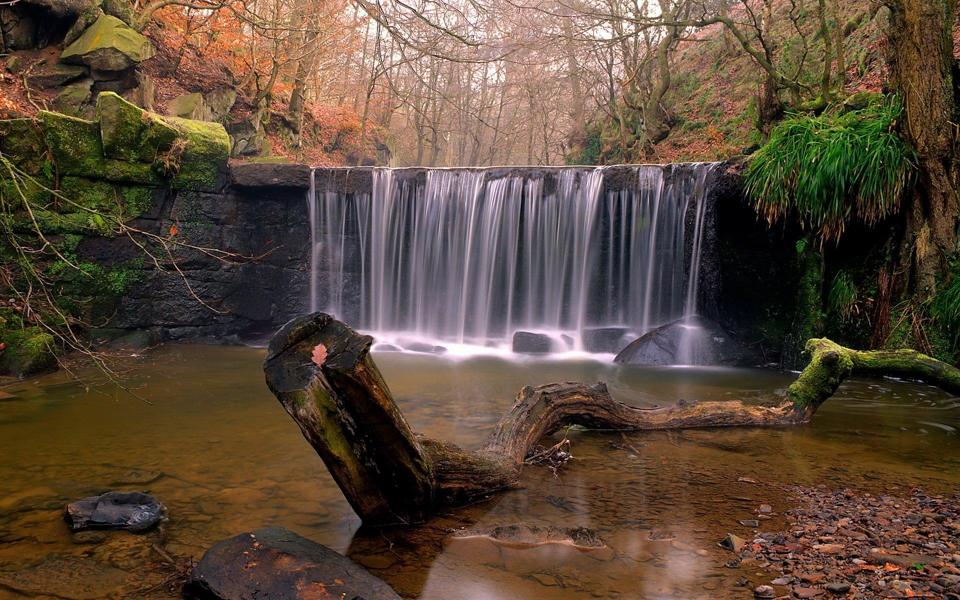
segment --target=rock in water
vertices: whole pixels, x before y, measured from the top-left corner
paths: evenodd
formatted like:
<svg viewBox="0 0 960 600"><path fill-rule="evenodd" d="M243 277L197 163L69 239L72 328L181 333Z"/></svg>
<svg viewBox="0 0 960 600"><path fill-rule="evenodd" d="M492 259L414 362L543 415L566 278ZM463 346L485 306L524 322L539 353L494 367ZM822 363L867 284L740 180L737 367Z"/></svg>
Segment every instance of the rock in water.
<svg viewBox="0 0 960 600"><path fill-rule="evenodd" d="M98 496L88 497L69 504L66 509L66 520L72 530L93 529L124 529L135 532L145 531L158 523L163 517L166 509L160 502L150 495L138 492L109 492Z"/></svg>
<svg viewBox="0 0 960 600"><path fill-rule="evenodd" d="M626 346L629 339L627 329L622 327L604 327L602 328L590 328L584 329L581 333L581 339L583 348L586 352L597 353L618 353Z"/></svg>
<svg viewBox="0 0 960 600"><path fill-rule="evenodd" d="M553 348L553 343L551 339L548 335L538 333L523 331L518 331L514 333L512 341L512 349L514 353L535 354L546 354L551 352Z"/></svg>
<svg viewBox="0 0 960 600"><path fill-rule="evenodd" d="M700 317L687 317L653 329L629 344L615 356L615 362L621 364L662 366L683 364L698 365L750 366L759 362L753 354L716 323Z"/></svg>
<svg viewBox="0 0 960 600"><path fill-rule="evenodd" d="M206 552L191 574L183 589L184 598L189 600L333 600L361 598L365 600L401 600L399 596L384 582L347 558L323 546L282 528L263 528L222 541Z"/></svg>

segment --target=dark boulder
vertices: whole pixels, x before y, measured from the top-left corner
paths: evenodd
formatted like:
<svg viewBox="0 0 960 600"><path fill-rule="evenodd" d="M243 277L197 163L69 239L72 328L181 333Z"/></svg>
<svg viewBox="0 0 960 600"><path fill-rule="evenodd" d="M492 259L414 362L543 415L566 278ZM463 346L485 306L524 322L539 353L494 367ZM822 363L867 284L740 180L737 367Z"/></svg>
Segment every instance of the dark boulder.
<svg viewBox="0 0 960 600"><path fill-rule="evenodd" d="M146 531L162 520L166 509L160 502L150 495L138 492L109 492L98 496L88 497L67 505L65 516L69 526L74 531L86 529L123 529L135 532Z"/></svg>
<svg viewBox="0 0 960 600"><path fill-rule="evenodd" d="M207 551L184 585L183 596L188 600L322 600L328 599L399 600L400 598L387 584L347 558L330 549L282 528L265 528L241 534L217 544Z"/></svg>
<svg viewBox="0 0 960 600"><path fill-rule="evenodd" d="M288 163L246 163L236 165L231 168L231 183L234 187L249 188L287 188L308 189L310 185L310 167L304 164Z"/></svg>
<svg viewBox="0 0 960 600"><path fill-rule="evenodd" d="M661 366L676 365L692 365L745 366L758 364L759 360L750 350L735 340L732 336L716 323L699 317L689 317L663 325L648 332L628 345L613 359L620 364Z"/></svg>
<svg viewBox="0 0 960 600"><path fill-rule="evenodd" d="M616 353L623 349L629 342L627 338L628 330L622 327L605 327L601 328L588 328L583 330L581 334L581 339L583 348L586 352L597 353Z"/></svg>
<svg viewBox="0 0 960 600"><path fill-rule="evenodd" d="M514 333L512 344L512 349L514 353L537 354L546 354L551 352L553 348L553 341L548 335L524 331L518 331Z"/></svg>

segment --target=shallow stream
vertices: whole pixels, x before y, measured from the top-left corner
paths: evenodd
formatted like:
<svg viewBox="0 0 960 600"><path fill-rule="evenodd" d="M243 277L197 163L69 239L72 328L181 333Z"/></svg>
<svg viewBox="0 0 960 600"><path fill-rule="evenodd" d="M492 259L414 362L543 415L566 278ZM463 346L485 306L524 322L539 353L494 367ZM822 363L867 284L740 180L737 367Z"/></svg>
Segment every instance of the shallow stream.
<svg viewBox="0 0 960 600"><path fill-rule="evenodd" d="M283 526L347 554L392 585L403 597L424 599L751 598L742 580L765 581L755 568L724 568L731 555L715 544L729 531L747 538L754 532L737 521L757 518L760 505L769 504L773 513L759 515L764 531L782 526L781 513L791 506L790 485L801 484L905 494L915 485L934 493L954 492L960 484L960 400L929 386L887 380L847 382L807 426L769 430L746 429L637 434L569 432L574 460L556 476L544 466L525 469L522 488L442 516L417 529L366 532L291 419L265 387L260 366L264 350L243 347L169 346L126 360L123 381L141 400L106 383L78 383L58 374L1 388L0 406L0 598L176 598L173 586L184 568L220 539L267 525ZM381 353L374 355L406 417L417 432L477 448L523 385L560 381L607 381L616 399L640 405L668 404L679 400L763 399L784 388L794 375L754 370L624 367L593 361L482 358L451 360L429 355ZM69 501L111 489L148 491L168 506L169 520L159 530L139 536L123 532L71 534L62 519L63 506ZM484 540L450 542L449 531L460 527L483 528L520 523L532 526L588 527L597 531L614 552L525 551L495 546Z"/></svg>

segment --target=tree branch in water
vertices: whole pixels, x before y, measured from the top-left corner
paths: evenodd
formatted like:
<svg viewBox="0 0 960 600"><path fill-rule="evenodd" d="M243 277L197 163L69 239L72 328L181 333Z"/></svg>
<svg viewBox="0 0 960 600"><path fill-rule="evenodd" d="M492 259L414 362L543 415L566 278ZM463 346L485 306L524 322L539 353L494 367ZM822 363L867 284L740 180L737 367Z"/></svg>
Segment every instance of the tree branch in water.
<svg viewBox="0 0 960 600"><path fill-rule="evenodd" d="M681 401L674 406L652 409L633 407L614 400L604 383L588 384L569 382L522 388L512 409L503 417L482 449L470 452L452 444L415 435L403 417L369 352L373 338L356 332L327 314L315 313L289 321L271 340L264 366L267 384L316 450L355 511L367 525L406 524L423 521L441 507L467 504L516 485L526 460L542 438L571 425L603 430L638 431L718 427L775 427L806 423L846 377L853 373L902 376L920 379L952 391L960 391L960 370L910 350L863 352L844 348L828 340L809 340L810 364L774 406L749 405L739 401L709 402Z"/></svg>

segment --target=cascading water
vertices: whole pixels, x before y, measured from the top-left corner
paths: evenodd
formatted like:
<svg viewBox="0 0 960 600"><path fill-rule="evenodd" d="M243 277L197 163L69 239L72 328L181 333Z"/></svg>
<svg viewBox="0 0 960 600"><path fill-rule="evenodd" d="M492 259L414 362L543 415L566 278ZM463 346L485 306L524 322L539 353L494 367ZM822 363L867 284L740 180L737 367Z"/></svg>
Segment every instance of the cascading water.
<svg viewBox="0 0 960 600"><path fill-rule="evenodd" d="M548 334L555 350L596 351L598 335L636 336L656 326L695 313L708 175L713 164L533 169L371 169L371 186L365 191L344 192L333 177L322 186L311 177L310 213L312 237L310 309L326 310L387 344L409 349L509 349L516 331Z"/></svg>

